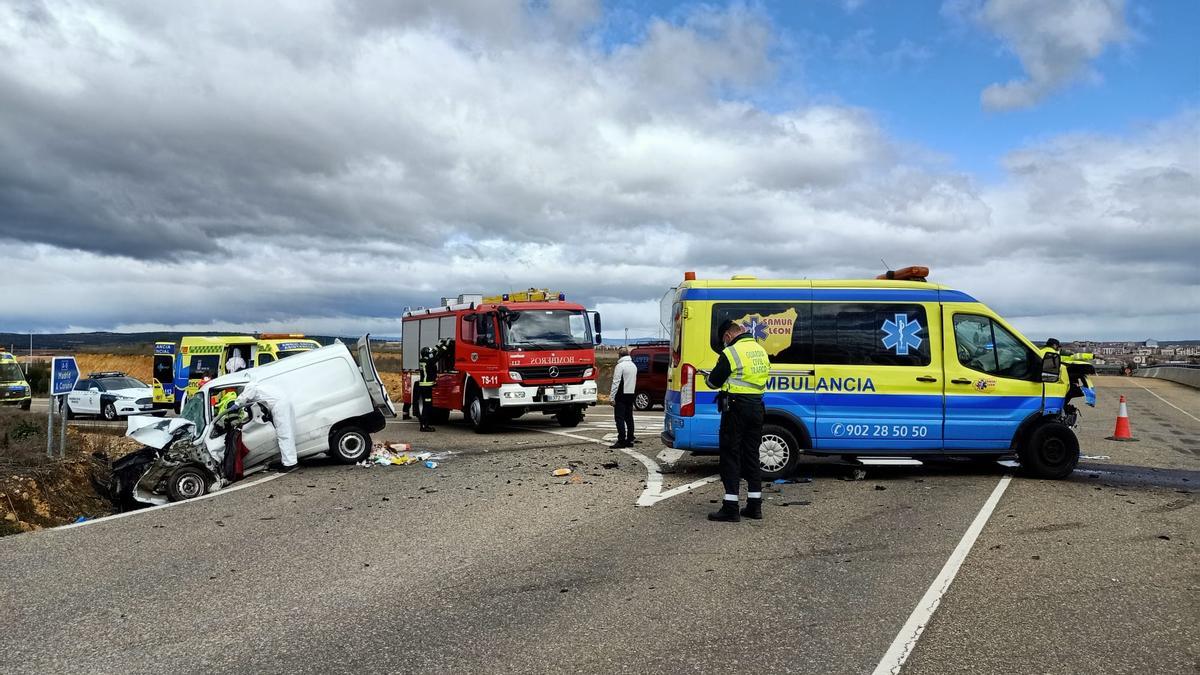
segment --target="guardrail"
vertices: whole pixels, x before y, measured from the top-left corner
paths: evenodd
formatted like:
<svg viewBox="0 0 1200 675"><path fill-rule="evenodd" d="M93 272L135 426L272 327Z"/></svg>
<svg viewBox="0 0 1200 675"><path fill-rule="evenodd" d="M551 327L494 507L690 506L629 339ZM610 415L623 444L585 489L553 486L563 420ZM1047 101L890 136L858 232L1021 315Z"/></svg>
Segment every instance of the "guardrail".
<svg viewBox="0 0 1200 675"><path fill-rule="evenodd" d="M1164 379L1200 389L1200 368L1193 368L1174 366L1153 366L1155 367L1140 368L1133 373L1134 376L1160 379Z"/></svg>

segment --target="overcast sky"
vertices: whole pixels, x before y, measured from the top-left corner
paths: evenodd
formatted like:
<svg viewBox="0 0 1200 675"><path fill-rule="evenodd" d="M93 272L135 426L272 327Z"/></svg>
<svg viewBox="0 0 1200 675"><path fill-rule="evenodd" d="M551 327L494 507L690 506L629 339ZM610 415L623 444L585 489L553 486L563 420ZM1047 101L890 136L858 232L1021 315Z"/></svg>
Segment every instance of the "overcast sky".
<svg viewBox="0 0 1200 675"><path fill-rule="evenodd" d="M219 329L398 334L402 309L457 294L546 285L602 311L608 333L657 334L659 298L690 269L709 279L744 273L783 278L871 277L889 266L929 265L933 280L961 288L993 306L1032 338L1200 339L1200 49L1194 35L1200 3L1109 0L950 0L920 3L855 0L716 4L581 0L207 0L203 2L6 0L0 14L0 331Z"/></svg>

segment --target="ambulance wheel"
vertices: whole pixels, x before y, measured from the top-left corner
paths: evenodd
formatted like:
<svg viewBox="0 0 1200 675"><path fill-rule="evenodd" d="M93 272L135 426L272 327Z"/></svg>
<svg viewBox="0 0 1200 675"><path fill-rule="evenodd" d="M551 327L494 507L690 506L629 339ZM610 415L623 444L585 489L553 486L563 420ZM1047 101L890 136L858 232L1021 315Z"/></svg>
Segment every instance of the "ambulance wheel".
<svg viewBox="0 0 1200 675"><path fill-rule="evenodd" d="M478 389L472 389L464 412L468 421L473 429L477 433L485 433L489 431L492 425L492 414L488 411L486 403L483 399Z"/></svg>
<svg viewBox="0 0 1200 675"><path fill-rule="evenodd" d="M107 402L102 409L102 415L105 420L110 421L114 421L118 419L117 411L113 402Z"/></svg>
<svg viewBox="0 0 1200 675"><path fill-rule="evenodd" d="M330 442L330 455L339 462L345 464L355 464L365 459L370 454L372 446L370 435L362 429L352 426L345 426L337 429L331 433Z"/></svg>
<svg viewBox="0 0 1200 675"><path fill-rule="evenodd" d="M759 450L760 468L763 481L768 482L789 476L795 469L798 464L802 450L794 434L788 428L775 424L764 424L762 431L762 438Z"/></svg>
<svg viewBox="0 0 1200 675"><path fill-rule="evenodd" d="M28 400L23 401L20 405L21 410L28 411L31 409L31 399L26 399Z"/></svg>
<svg viewBox="0 0 1200 675"><path fill-rule="evenodd" d="M170 477L166 486L169 499L174 502L195 498L204 495L209 489L208 477L202 469L194 466L183 466L173 472Z"/></svg>
<svg viewBox="0 0 1200 675"><path fill-rule="evenodd" d="M653 404L649 395L644 392L637 392L634 401L634 408L639 411L649 410Z"/></svg>
<svg viewBox="0 0 1200 675"><path fill-rule="evenodd" d="M578 426L584 418L585 414L582 408L575 407L565 409L556 414L556 418L561 427L572 428Z"/></svg>
<svg viewBox="0 0 1200 675"><path fill-rule="evenodd" d="M1064 479L1072 473L1079 461L1079 446L1078 439L1071 428L1058 422L1047 422L1036 428L1018 452L1023 471L1033 477L1045 479Z"/></svg>

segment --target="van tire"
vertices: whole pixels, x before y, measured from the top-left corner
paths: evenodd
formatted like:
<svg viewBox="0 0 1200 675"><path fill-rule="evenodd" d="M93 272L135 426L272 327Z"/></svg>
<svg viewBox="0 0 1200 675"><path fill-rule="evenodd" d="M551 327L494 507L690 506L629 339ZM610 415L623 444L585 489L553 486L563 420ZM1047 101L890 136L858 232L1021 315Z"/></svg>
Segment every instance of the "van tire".
<svg viewBox="0 0 1200 675"><path fill-rule="evenodd" d="M634 400L634 408L639 411L643 411L651 409L653 407L653 403L648 393L644 392L636 392Z"/></svg>
<svg viewBox="0 0 1200 675"><path fill-rule="evenodd" d="M1079 460L1079 444L1077 436L1071 428L1058 422L1046 422L1033 430L1025 444L1019 449L1018 453L1023 471L1031 477L1046 479L1064 479L1073 472Z"/></svg>
<svg viewBox="0 0 1200 675"><path fill-rule="evenodd" d="M356 426L343 426L333 431L330 436L329 455L342 464L355 464L366 459L372 448L371 437L367 432Z"/></svg>
<svg viewBox="0 0 1200 675"><path fill-rule="evenodd" d="M202 496L208 492L210 487L209 477L203 469L195 466L183 466L173 472L167 482L166 489L169 498L173 503Z"/></svg>
<svg viewBox="0 0 1200 675"><path fill-rule="evenodd" d="M493 423L493 416L488 410L487 401L483 399L479 389L472 386L463 412L475 433L486 433L490 431Z"/></svg>
<svg viewBox="0 0 1200 675"><path fill-rule="evenodd" d="M762 439L759 451L761 477L764 482L769 482L779 478L785 478L793 473L798 465L802 449L794 433L787 427L772 423L767 423L762 426Z"/></svg>

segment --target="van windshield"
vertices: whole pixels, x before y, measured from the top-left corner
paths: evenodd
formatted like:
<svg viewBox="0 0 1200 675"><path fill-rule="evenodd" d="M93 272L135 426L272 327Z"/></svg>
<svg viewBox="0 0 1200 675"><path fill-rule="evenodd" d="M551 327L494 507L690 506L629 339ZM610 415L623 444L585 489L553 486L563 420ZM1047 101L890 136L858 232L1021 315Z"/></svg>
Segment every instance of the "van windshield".
<svg viewBox="0 0 1200 675"><path fill-rule="evenodd" d="M18 365L14 363L0 363L0 382L23 382L25 378L22 371Z"/></svg>
<svg viewBox="0 0 1200 675"><path fill-rule="evenodd" d="M506 349L569 349L593 347L592 335L586 315L580 310L522 310L503 315L502 320L504 342Z"/></svg>

